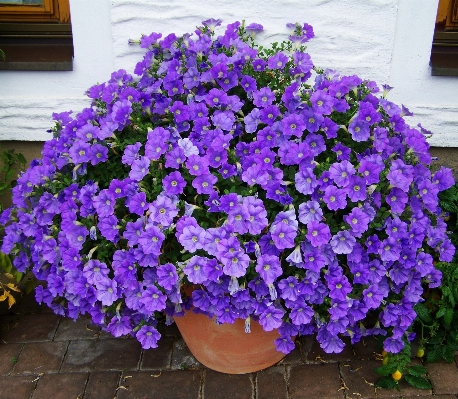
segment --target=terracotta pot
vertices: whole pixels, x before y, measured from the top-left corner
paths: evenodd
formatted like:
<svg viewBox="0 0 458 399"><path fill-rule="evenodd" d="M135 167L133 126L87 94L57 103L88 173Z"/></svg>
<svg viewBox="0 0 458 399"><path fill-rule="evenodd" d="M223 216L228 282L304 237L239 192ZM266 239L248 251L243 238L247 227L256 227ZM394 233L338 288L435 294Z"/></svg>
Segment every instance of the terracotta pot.
<svg viewBox="0 0 458 399"><path fill-rule="evenodd" d="M243 374L258 371L273 365L281 360L286 355L276 350L274 340L279 337L278 331L265 332L257 322L251 321L251 333L244 333L244 320L238 318L234 324L217 324L206 316L189 311L182 317L175 317L174 319L186 344L197 360L207 367L216 371L231 374Z"/></svg>

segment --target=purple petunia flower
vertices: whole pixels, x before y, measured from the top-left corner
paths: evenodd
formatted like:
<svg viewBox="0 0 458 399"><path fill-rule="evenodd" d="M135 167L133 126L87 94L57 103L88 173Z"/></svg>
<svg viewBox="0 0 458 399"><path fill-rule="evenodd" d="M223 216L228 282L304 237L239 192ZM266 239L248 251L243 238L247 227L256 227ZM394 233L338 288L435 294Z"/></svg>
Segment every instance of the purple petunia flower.
<svg viewBox="0 0 458 399"><path fill-rule="evenodd" d="M330 244L334 253L339 254L348 254L352 252L354 245L355 247L356 240L353 235L351 235L349 231L345 230L344 231L340 231L335 235L331 238Z"/></svg>
<svg viewBox="0 0 458 399"><path fill-rule="evenodd" d="M323 245L328 243L331 238L331 233L328 225L321 223L317 221L310 221L307 225L308 232L306 236L307 238L314 247L319 247Z"/></svg>
<svg viewBox="0 0 458 399"><path fill-rule="evenodd" d="M345 190L339 189L333 185L326 187L325 192L323 199L329 209L332 210L344 209L347 205L346 196Z"/></svg>
<svg viewBox="0 0 458 399"><path fill-rule="evenodd" d="M259 317L259 322L262 327L264 331L271 331L280 327L282 323L282 318L285 312L283 310L273 306L269 306Z"/></svg>
<svg viewBox="0 0 458 399"><path fill-rule="evenodd" d="M270 57L268 61L268 67L271 69L283 69L288 61L288 57L287 57L281 52L277 52L277 53Z"/></svg>
<svg viewBox="0 0 458 399"><path fill-rule="evenodd" d="M284 223L278 223L271 228L271 237L274 242L276 247L281 250L288 248L292 248L295 246L294 242L297 232L294 227Z"/></svg>
<svg viewBox="0 0 458 399"><path fill-rule="evenodd" d="M136 337L141 344L143 349L157 348L157 341L160 339L161 335L154 327L146 325L144 325L137 331L136 336Z"/></svg>
<svg viewBox="0 0 458 399"><path fill-rule="evenodd" d="M282 274L282 270L278 256L267 255L263 255L258 257L258 261L256 266L256 270L267 284L271 284Z"/></svg>

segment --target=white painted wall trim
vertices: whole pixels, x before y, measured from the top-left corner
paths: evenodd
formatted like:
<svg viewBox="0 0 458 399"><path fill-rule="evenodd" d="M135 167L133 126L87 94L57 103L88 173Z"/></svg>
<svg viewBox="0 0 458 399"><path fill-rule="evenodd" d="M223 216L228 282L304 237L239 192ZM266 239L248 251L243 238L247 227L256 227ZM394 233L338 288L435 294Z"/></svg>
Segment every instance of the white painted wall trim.
<svg viewBox="0 0 458 399"><path fill-rule="evenodd" d="M263 24L266 30L260 39L266 42L280 40L287 35L286 22L308 22L314 27L316 38L310 42L308 50L317 66L336 69L343 74L357 74L364 78L376 80L379 84L388 83L395 88L389 95L390 100L407 106L416 115L407 121L412 125L419 123L436 134L430 140L430 145L458 147L458 78L430 77L429 58L438 0L359 0L273 0L269 1L251 0L168 0L70 0L75 48L74 72L34 72L0 71L0 140L43 140L49 137L46 131L52 126L51 113L71 110L78 112L90 103L83 92L95 83L108 80L112 71L123 68L132 73L144 50L127 44L129 38L137 38L152 31L178 34L190 31L203 20L213 17L223 19L224 24L243 19Z"/></svg>

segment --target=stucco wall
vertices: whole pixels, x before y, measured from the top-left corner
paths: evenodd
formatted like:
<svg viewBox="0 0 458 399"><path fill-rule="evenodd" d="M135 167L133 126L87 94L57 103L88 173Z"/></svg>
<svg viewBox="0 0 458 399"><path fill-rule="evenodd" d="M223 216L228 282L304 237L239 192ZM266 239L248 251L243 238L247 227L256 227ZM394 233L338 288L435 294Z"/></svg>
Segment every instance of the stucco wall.
<svg viewBox="0 0 458 399"><path fill-rule="evenodd" d="M241 19L262 24L266 30L260 39L265 42L280 40L287 34L286 22L308 22L314 27L316 38L310 42L308 50L317 66L336 69L343 74L357 74L395 87L389 98L395 102L405 104L417 115L410 120L413 125L420 121L424 127L435 132L430 144L438 146L458 146L458 78L431 77L428 64L436 10L438 0L338 0L273 0L269 1L251 0L170 0L166 2L158 0L70 0L71 8L75 51L74 72L22 72L0 71L0 140L45 140L50 136L45 132L51 125L51 114L71 109L78 111L88 104L83 92L90 86L108 79L112 70L123 68L131 73L143 50L127 44L129 38L135 39L152 31L177 34L189 32L203 20L212 17L221 18L225 24Z"/></svg>

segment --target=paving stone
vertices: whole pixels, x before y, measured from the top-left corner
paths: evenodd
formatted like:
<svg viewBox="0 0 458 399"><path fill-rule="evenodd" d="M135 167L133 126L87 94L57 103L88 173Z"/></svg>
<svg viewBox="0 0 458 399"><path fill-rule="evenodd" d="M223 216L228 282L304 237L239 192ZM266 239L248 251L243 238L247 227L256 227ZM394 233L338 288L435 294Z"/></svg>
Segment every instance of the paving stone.
<svg viewBox="0 0 458 399"><path fill-rule="evenodd" d="M341 375L346 387L346 399L377 398L396 398L401 396L404 397L408 395L418 397L431 396L431 390L423 390L415 388L406 383L402 379L399 384L402 393L394 389L388 390L379 388L375 390L375 384L381 378L375 371L376 368L381 366L381 362L369 360L354 360L350 362L341 362L340 367ZM417 364L414 359L413 364Z"/></svg>
<svg viewBox="0 0 458 399"><path fill-rule="evenodd" d="M456 363L448 363L441 361L443 362L431 363L426 365L433 387L435 394L458 394L458 369Z"/></svg>
<svg viewBox="0 0 458 399"><path fill-rule="evenodd" d="M40 342L52 340L56 331L60 318L60 316L53 314L27 314L22 316L15 322L10 325L8 330L3 334L2 339L7 343L30 342Z"/></svg>
<svg viewBox="0 0 458 399"><path fill-rule="evenodd" d="M68 344L68 342L54 342L26 343L23 349L13 370L12 374L34 374L58 372L63 358L65 354Z"/></svg>
<svg viewBox="0 0 458 399"><path fill-rule="evenodd" d="M134 339L121 339L91 340L79 340L70 342L61 370L64 372L83 371L98 371L121 370L135 370L138 368L141 351L141 347L138 341Z"/></svg>
<svg viewBox="0 0 458 399"><path fill-rule="evenodd" d="M28 294L25 294L21 300L19 302L15 309L15 313L22 314L36 314L41 313L42 307L42 305L37 303L36 299L35 298L35 291L33 291Z"/></svg>
<svg viewBox="0 0 458 399"><path fill-rule="evenodd" d="M375 398L376 396L374 385L376 381L380 378L375 372L374 370L381 365L380 362L357 360L340 364L340 372L346 387L346 394L348 399L359 398Z"/></svg>
<svg viewBox="0 0 458 399"><path fill-rule="evenodd" d="M24 344L0 344L0 375L5 375L10 373L17 361L20 352Z"/></svg>
<svg viewBox="0 0 458 399"><path fill-rule="evenodd" d="M320 346L318 342L313 336L308 337L313 340L312 346L306 357L307 361L316 363L327 362L335 362L351 360L354 356L350 341L349 339L344 338L345 347L341 353L333 353L329 354L325 352Z"/></svg>
<svg viewBox="0 0 458 399"><path fill-rule="evenodd" d="M158 347L153 349L144 350L142 358L141 370L170 368L171 360L172 356L172 352L174 337L170 336L162 336L158 343Z"/></svg>
<svg viewBox="0 0 458 399"><path fill-rule="evenodd" d="M301 364L303 363L305 358L302 353L302 344L301 340L296 340L295 345L295 349L284 357L277 365L288 365Z"/></svg>
<svg viewBox="0 0 458 399"><path fill-rule="evenodd" d="M4 376L0 378L0 399L26 399L30 398L36 384L35 380L35 376Z"/></svg>
<svg viewBox="0 0 458 399"><path fill-rule="evenodd" d="M195 370L188 370L184 371L164 371L157 373L144 371L128 373L124 373L120 385L128 389L118 389L117 399L184 399L197 399L200 397L201 371ZM206 399L213 399L211 396ZM217 396L214 398L221 398Z"/></svg>
<svg viewBox="0 0 458 399"><path fill-rule="evenodd" d="M103 399L105 398L110 399L116 397L116 389L121 376L121 372L94 372L89 374L89 379L87 383L86 388L84 395L84 399Z"/></svg>
<svg viewBox="0 0 458 399"><path fill-rule="evenodd" d="M75 321L70 318L62 318L57 329L54 339L54 341L70 340L91 339L95 339L99 337L101 329L97 326L93 324L91 318L87 316L82 316Z"/></svg>
<svg viewBox="0 0 458 399"><path fill-rule="evenodd" d="M173 370L186 369L199 369L204 367L192 354L188 348L186 344L182 338L174 339L173 346L171 367Z"/></svg>
<svg viewBox="0 0 458 399"><path fill-rule="evenodd" d="M292 366L290 370L289 383L289 389L290 399L307 399L311 398L330 399L339 399L343 398L343 390L341 390L341 383L339 375L338 363L324 363L322 364L312 364Z"/></svg>
<svg viewBox="0 0 458 399"><path fill-rule="evenodd" d="M231 399L235 398L240 399L251 399L253 395L253 385L251 380L252 376L251 374L247 374L233 375L220 373L209 369L205 370L204 378L203 397L213 399Z"/></svg>
<svg viewBox="0 0 458 399"><path fill-rule="evenodd" d="M56 374L47 374L41 377L38 382L35 390L32 399L75 399L82 398L88 377L88 373L60 373Z"/></svg>
<svg viewBox="0 0 458 399"><path fill-rule="evenodd" d="M381 356L382 348L378 346L378 340L373 337L362 338L361 341L353 345L353 349L356 357L361 358L376 360Z"/></svg>
<svg viewBox="0 0 458 399"><path fill-rule="evenodd" d="M265 370L258 372L256 376L257 382L257 399L287 399L287 389L285 375L285 368L280 366L281 367L271 367Z"/></svg>
<svg viewBox="0 0 458 399"><path fill-rule="evenodd" d="M160 334L164 337L164 336L181 337L181 335L176 324L174 323L168 326L162 323L157 325L157 329Z"/></svg>

